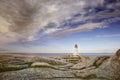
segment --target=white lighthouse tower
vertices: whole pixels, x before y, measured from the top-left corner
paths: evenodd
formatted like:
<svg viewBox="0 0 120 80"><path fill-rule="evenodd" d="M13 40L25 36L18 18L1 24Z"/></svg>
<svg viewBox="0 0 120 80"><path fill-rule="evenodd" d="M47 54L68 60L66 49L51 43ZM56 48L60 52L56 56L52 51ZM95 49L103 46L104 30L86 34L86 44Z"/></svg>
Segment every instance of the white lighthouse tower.
<svg viewBox="0 0 120 80"><path fill-rule="evenodd" d="M73 57L78 57L79 56L78 51L78 46L79 45L75 44L74 49Z"/></svg>

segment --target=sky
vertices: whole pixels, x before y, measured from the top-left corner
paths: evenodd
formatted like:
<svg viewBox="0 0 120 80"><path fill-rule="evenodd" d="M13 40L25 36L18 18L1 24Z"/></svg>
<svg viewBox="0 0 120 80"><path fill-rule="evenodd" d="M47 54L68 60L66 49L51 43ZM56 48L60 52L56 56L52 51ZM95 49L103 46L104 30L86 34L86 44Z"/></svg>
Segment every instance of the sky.
<svg viewBox="0 0 120 80"><path fill-rule="evenodd" d="M0 52L21 53L72 53L73 51L74 45L77 44L79 48L78 49L79 53L113 53L120 48L120 0L0 0Z"/></svg>

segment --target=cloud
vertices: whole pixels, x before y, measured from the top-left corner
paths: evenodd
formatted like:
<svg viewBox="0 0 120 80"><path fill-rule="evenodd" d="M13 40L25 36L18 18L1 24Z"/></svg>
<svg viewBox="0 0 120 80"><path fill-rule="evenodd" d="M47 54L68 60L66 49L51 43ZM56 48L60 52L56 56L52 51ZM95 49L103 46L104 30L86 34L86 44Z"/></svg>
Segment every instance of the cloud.
<svg viewBox="0 0 120 80"><path fill-rule="evenodd" d="M61 37L63 36L64 37L69 34L80 32L86 31L90 31L97 28L106 28L106 26L107 28L106 23L100 22L102 23L88 23L78 26L74 28L68 28L58 31L60 32L55 32L52 34L50 34L46 37L48 38Z"/></svg>
<svg viewBox="0 0 120 80"><path fill-rule="evenodd" d="M120 37L120 34L112 34L108 35L99 35L95 37L99 37L102 38L100 37L104 38L115 37Z"/></svg>
<svg viewBox="0 0 120 80"><path fill-rule="evenodd" d="M21 0L23 1L17 0L1 0L0 3L0 44L7 44L15 42L27 42L37 40L40 35L43 36L46 34L49 35L53 35L54 31L56 34L63 33L67 33L67 34L75 32L86 31L91 30L97 28L101 28L101 24L104 28L105 23L103 22L93 23L92 20L96 18L104 18L117 17L120 13L119 9L118 8L120 3L118 2L113 3L115 4L106 4L105 6L106 1L104 0L62 0ZM76 26L75 28L70 26L71 25L63 26L64 23L65 25L67 20L69 23L69 19L70 20L72 24L83 21L86 22L82 25ZM97 7L108 9L112 9L111 8L115 9L112 13L106 11L108 10L97 12L96 13L96 8L99 8ZM54 24L53 27L50 27L49 23L50 24ZM75 17L76 14L80 14L80 16ZM84 16L87 15L88 13L88 16Z"/></svg>
<svg viewBox="0 0 120 80"><path fill-rule="evenodd" d="M101 28L105 26L102 26L105 24L102 23L88 23L77 27L73 29L70 29L64 32L74 32L87 31L97 28Z"/></svg>

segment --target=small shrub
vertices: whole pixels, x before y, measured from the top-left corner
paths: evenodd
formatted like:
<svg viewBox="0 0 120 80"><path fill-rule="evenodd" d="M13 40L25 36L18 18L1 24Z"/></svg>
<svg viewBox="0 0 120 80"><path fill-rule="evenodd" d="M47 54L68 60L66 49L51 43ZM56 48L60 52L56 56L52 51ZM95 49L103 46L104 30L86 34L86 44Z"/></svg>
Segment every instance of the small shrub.
<svg viewBox="0 0 120 80"><path fill-rule="evenodd" d="M28 66L28 67L32 67L31 66L33 62L26 62L25 64L29 65Z"/></svg>

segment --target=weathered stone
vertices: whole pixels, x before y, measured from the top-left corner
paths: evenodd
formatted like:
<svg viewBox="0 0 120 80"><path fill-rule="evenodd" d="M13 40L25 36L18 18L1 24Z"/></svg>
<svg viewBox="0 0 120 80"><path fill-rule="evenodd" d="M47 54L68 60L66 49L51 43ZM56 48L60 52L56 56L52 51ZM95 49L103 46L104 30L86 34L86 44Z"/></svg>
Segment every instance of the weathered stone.
<svg viewBox="0 0 120 80"><path fill-rule="evenodd" d="M59 60L51 58L45 57L27 57L26 62L43 62L53 65L65 65L69 63L62 60Z"/></svg>
<svg viewBox="0 0 120 80"><path fill-rule="evenodd" d="M26 69L18 71L14 71L10 72L0 73L1 77L1 80L17 80L15 79L20 80L30 80L45 79L60 78L70 78L74 77L72 78L76 77L71 73L67 71L61 71L48 68L28 68L30 69Z"/></svg>
<svg viewBox="0 0 120 80"><path fill-rule="evenodd" d="M113 60L114 58L113 56L112 59L110 59L104 62L98 69L96 73L97 77L100 77L105 78L111 80L120 80L120 61L118 60ZM110 61L109 62L109 60L110 60Z"/></svg>
<svg viewBox="0 0 120 80"><path fill-rule="evenodd" d="M33 62L31 66L33 67L36 66L52 66L50 64L43 62L35 62L34 63Z"/></svg>
<svg viewBox="0 0 120 80"><path fill-rule="evenodd" d="M28 65L27 64L23 65L18 65L8 64L7 67L14 68L28 68Z"/></svg>
<svg viewBox="0 0 120 80"><path fill-rule="evenodd" d="M117 51L115 55L117 58L120 58L120 49L118 50Z"/></svg>
<svg viewBox="0 0 120 80"><path fill-rule="evenodd" d="M111 57L105 56L100 56L102 57L98 57L96 58L94 64L93 62L93 66L99 67L104 61L110 58Z"/></svg>
<svg viewBox="0 0 120 80"><path fill-rule="evenodd" d="M0 64L0 68L4 67L3 66L1 62Z"/></svg>
<svg viewBox="0 0 120 80"><path fill-rule="evenodd" d="M33 67L40 67L40 68L42 67L47 68L45 67L49 68L53 68L56 69L56 67L44 62L35 62L30 66Z"/></svg>
<svg viewBox="0 0 120 80"><path fill-rule="evenodd" d="M99 79L103 80L101 79L110 80L120 80L120 60L118 59L119 60L116 59L115 61L114 57L111 57L111 58L104 60L105 61L101 63L103 64L99 65L100 66L96 68L95 66L95 68L93 67L89 68L91 67L83 69L78 71L75 71L74 73L77 77L86 78L94 78Z"/></svg>
<svg viewBox="0 0 120 80"><path fill-rule="evenodd" d="M74 71L74 75L75 73L76 77L84 78L88 79L87 78L89 79L90 78L97 78L95 73L96 71L95 67L89 67L91 68L87 68L82 70Z"/></svg>
<svg viewBox="0 0 120 80"><path fill-rule="evenodd" d="M81 60L83 61L79 63L74 65L74 66L70 68L72 69L79 69L77 70L83 69L88 67L93 66L94 63L96 59L96 57L90 57L90 58L83 60Z"/></svg>

